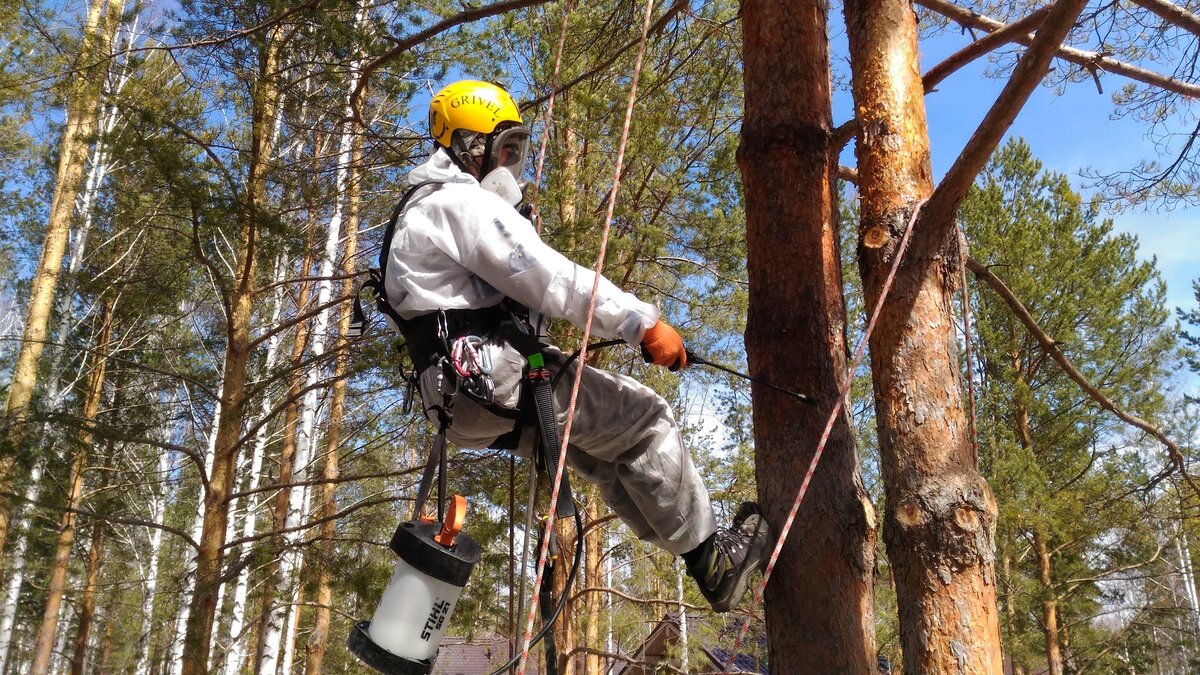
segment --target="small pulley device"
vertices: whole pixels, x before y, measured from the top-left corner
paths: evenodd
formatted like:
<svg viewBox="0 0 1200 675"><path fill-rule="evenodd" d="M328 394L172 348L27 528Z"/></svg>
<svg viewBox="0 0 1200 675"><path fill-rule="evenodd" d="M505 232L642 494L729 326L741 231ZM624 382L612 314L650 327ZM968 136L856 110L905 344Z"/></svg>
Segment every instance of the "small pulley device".
<svg viewBox="0 0 1200 675"><path fill-rule="evenodd" d="M347 648L361 661L384 675L428 675L432 670L442 638L450 624L450 619L459 597L481 555L479 544L461 532L466 510L466 498L456 494L449 504L442 524L421 518L401 523L393 535L389 546L399 559L371 620L360 622L354 626L347 640Z"/></svg>

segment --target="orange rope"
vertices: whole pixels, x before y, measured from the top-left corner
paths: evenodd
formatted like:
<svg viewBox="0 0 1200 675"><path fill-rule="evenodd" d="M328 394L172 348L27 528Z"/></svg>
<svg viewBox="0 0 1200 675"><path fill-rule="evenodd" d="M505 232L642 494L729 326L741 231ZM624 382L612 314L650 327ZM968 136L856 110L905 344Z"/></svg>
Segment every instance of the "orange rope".
<svg viewBox="0 0 1200 675"><path fill-rule="evenodd" d="M580 351L580 356L569 402L565 427L552 485L548 517L549 525L544 529L533 589L540 587L555 519L555 514L573 421L573 416L584 371L594 312L597 292L603 268L608 240L615 208L616 197L623 168L624 155L630 130L633 111L636 102L638 83L653 12L654 0L647 0L646 11L639 50L636 60L615 167L613 186L610 192L598 257L594 270L595 274ZM527 618L522 650L517 669L518 675L524 675L535 617L536 603L531 603Z"/></svg>

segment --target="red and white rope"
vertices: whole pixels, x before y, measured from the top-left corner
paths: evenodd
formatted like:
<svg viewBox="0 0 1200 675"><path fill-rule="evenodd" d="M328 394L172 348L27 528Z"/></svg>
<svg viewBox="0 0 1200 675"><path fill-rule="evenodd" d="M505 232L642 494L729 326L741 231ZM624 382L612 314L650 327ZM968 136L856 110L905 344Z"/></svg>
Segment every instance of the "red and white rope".
<svg viewBox="0 0 1200 675"><path fill-rule="evenodd" d="M598 257L594 268L595 276L587 314L577 370L571 393L564 432L552 484L548 517L549 525L544 528L533 589L540 588L554 523L555 514L573 421L573 416L584 371L596 300L596 295L603 268L608 240L615 208L616 197L623 169L623 162L637 96L637 89L655 0L648 0L639 49L634 68L630 92L617 154L613 185L609 197ZM518 675L524 675L534 623L536 603L530 603L521 653L517 669Z"/></svg>
<svg viewBox="0 0 1200 675"><path fill-rule="evenodd" d="M737 639L722 672L728 673L738 654L751 624L755 618L755 608L761 603L763 595L807 491L837 418L853 382L853 378L899 267L908 246L912 229L920 210L927 200L921 200L913 210L878 298L864 333L857 346L850 366L845 384L839 394L822 433L820 440L772 553L761 581L756 590L749 616L740 629Z"/></svg>

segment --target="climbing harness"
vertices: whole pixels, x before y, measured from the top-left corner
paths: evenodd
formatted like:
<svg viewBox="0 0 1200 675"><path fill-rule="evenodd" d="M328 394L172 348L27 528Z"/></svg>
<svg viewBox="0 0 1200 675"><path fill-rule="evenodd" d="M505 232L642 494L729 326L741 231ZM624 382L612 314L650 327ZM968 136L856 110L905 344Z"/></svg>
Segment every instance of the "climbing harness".
<svg viewBox="0 0 1200 675"><path fill-rule="evenodd" d="M411 518L399 526L389 546L400 559L372 620L356 623L348 639L348 647L361 661L383 673L428 673L457 598L479 556L478 545L460 533L467 500L458 494L448 500L446 434L453 422L452 399L459 393L469 396L492 413L517 422L513 431L497 440L496 447L516 447L522 429L537 424L538 440L535 466L562 480L556 481L549 518L574 516L577 530L582 532L582 519L555 450L561 444L552 391L555 381L546 362L547 339L540 318L506 301L494 307L474 310L440 310L409 319L402 318L389 301L384 284L391 242L407 204L418 190L440 182L426 181L412 186L402 197L385 229L378 265L358 290L371 289L380 312L389 317L405 338L403 346L413 364L413 374L407 378L410 391L430 368L435 368L436 390L443 400L426 411L437 415L438 430L419 482ZM525 357L528 365L516 411L496 405L491 347L506 342ZM569 597L565 592L557 606L553 606L548 583L536 583L544 626L531 641L544 640ZM353 302L352 335L361 336L368 323L357 294ZM427 588L422 596L436 598L430 607L403 601L414 585ZM437 478L437 520L423 513ZM583 544L579 538L567 584L571 585L577 575ZM519 656L495 672L501 674L518 664ZM552 562L540 560L539 577ZM420 639L397 638L414 632ZM562 364L562 371L575 358L574 354ZM550 638L546 652L554 652ZM424 624L416 619L427 615Z"/></svg>

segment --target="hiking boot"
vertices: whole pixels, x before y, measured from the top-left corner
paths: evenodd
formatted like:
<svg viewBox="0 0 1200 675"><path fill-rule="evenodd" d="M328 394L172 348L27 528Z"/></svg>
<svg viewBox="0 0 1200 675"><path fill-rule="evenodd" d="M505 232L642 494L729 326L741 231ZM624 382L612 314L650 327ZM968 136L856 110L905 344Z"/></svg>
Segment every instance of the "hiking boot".
<svg viewBox="0 0 1200 675"><path fill-rule="evenodd" d="M765 565L768 548L773 542L769 526L763 518L757 503L745 502L740 507L729 529L720 529L704 543L696 555L686 556L692 560L686 564L689 575L695 580L701 592L716 612L727 612L737 603L745 592L750 575L757 569Z"/></svg>

